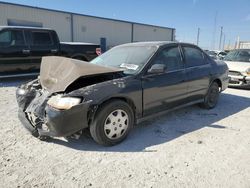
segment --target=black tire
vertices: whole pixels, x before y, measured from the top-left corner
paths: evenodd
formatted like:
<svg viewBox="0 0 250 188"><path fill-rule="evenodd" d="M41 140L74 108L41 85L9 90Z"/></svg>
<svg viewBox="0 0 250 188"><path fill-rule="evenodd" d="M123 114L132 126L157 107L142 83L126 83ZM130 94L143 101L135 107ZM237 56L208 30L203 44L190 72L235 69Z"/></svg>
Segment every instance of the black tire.
<svg viewBox="0 0 250 188"><path fill-rule="evenodd" d="M93 121L90 126L90 133L93 139L99 144L106 146L112 146L117 144L124 140L133 126L134 122L134 115L133 111L129 105L125 102L121 100L114 100L107 103L100 107L100 108L97 112ZM105 129L105 125L107 121L109 116L111 115L116 111L123 111L128 118L127 119L126 128L125 130L121 130L121 136L118 138L109 138ZM112 128L113 129L115 125L110 123L110 124Z"/></svg>
<svg viewBox="0 0 250 188"><path fill-rule="evenodd" d="M215 82L213 82L210 86L206 95L204 99L204 101L201 105L201 107L205 108L206 109L210 109L214 108L217 104L219 96L219 87L217 83Z"/></svg>

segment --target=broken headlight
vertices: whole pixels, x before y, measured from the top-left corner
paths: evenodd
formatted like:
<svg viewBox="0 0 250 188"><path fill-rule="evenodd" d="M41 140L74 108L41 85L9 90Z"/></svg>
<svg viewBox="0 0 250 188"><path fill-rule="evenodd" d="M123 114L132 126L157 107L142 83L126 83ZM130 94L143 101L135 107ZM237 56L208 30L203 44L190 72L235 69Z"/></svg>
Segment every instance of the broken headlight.
<svg viewBox="0 0 250 188"><path fill-rule="evenodd" d="M61 110L67 110L71 108L76 105L80 104L81 102L81 98L71 97L63 97L60 95L55 95L57 96L53 96L48 100L47 104L54 108Z"/></svg>

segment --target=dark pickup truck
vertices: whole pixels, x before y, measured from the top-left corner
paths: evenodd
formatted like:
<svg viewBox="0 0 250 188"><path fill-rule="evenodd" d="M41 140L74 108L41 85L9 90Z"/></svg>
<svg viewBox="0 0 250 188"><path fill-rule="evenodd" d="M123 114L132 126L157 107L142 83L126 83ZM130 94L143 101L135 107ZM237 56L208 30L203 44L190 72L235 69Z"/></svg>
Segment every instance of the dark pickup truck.
<svg viewBox="0 0 250 188"><path fill-rule="evenodd" d="M42 28L20 27L0 26L0 77L6 77L18 75L35 74L39 72L41 60L42 56L62 56L81 60L85 61L89 61L93 59L101 53L100 49L100 45L96 44L86 43L62 43L60 42L57 34L54 30Z"/></svg>

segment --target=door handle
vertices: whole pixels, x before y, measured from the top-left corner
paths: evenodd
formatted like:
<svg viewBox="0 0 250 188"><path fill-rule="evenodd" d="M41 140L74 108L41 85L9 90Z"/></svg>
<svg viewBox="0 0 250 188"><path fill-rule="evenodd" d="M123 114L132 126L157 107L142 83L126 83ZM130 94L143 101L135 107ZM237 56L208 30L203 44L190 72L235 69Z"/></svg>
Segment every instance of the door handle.
<svg viewBox="0 0 250 188"><path fill-rule="evenodd" d="M57 53L59 51L57 49L53 49L52 48L51 53Z"/></svg>
<svg viewBox="0 0 250 188"><path fill-rule="evenodd" d="M23 49L22 52L24 54L29 54L30 52L30 50Z"/></svg>

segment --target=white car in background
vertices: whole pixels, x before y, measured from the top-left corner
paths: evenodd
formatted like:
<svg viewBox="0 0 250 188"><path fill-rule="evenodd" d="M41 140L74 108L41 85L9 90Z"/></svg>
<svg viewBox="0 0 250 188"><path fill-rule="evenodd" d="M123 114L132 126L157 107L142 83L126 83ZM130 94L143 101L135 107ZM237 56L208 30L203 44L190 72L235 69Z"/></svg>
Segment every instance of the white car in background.
<svg viewBox="0 0 250 188"><path fill-rule="evenodd" d="M250 88L250 49L236 49L238 50L233 50L228 53L225 57L224 60L227 65L228 65L229 71L229 78L230 76L229 86L236 87L246 88Z"/></svg>
<svg viewBox="0 0 250 188"><path fill-rule="evenodd" d="M227 53L223 51L213 50L205 50L205 51L212 59L217 60L223 60L226 55L227 55Z"/></svg>

